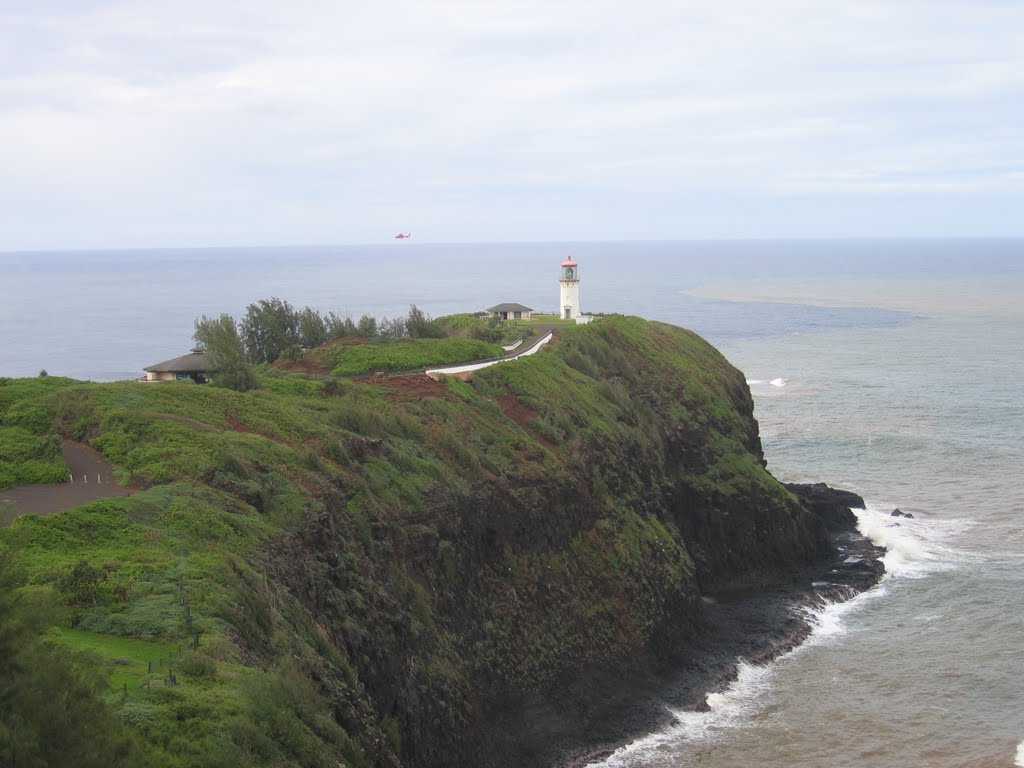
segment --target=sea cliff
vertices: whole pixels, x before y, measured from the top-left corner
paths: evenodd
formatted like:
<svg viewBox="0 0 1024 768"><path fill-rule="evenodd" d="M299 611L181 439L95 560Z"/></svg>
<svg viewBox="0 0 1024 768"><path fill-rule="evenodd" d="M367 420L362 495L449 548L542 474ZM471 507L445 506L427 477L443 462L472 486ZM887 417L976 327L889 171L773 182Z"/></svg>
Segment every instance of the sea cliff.
<svg viewBox="0 0 1024 768"><path fill-rule="evenodd" d="M698 705L706 689L726 678L737 654L766 658L800 639L807 628L790 610L798 602L865 587L879 576L868 551L858 567L842 569L837 544L857 548L846 498L782 485L766 470L750 394L742 374L704 340L678 327L618 316L563 330L540 354L477 372L471 380L431 381L422 376L352 379L263 372L260 390L244 394L189 384L10 382L0 387L0 427L86 442L105 456L134 495L98 501L46 518L24 516L0 534L21 571L9 590L45 594L61 606L59 625L47 634L46 649L90 648L79 666L115 665L104 638L134 638L157 647L197 646L177 656L175 681L141 667L115 695L99 685L94 692L113 724L126 723L119 750L152 765L538 766L580 761L657 720L656 696ZM84 564L98 572L88 589L69 577ZM824 587L810 587L822 572L833 576Z"/></svg>

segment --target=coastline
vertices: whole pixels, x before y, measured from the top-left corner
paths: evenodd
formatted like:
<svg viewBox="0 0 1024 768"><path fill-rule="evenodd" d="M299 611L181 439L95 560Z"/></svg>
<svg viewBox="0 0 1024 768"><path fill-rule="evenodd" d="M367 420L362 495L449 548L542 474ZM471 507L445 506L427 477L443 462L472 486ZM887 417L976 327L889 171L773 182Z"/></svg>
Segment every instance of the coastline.
<svg viewBox="0 0 1024 768"><path fill-rule="evenodd" d="M623 747L678 722L670 710L707 711L707 695L724 691L737 677L740 663L763 665L784 655L805 642L814 630L809 619L810 611L825 604L844 602L873 587L883 577L885 549L875 545L845 519L830 529L834 552L830 558L773 581L769 580L741 592L704 596L703 625L695 642L681 654L681 663L665 672L663 678L624 682L624 696L632 699L612 707L615 717L588 722L588 731L602 733L602 739L556 750L554 759L546 763L553 768L585 768L606 759Z"/></svg>

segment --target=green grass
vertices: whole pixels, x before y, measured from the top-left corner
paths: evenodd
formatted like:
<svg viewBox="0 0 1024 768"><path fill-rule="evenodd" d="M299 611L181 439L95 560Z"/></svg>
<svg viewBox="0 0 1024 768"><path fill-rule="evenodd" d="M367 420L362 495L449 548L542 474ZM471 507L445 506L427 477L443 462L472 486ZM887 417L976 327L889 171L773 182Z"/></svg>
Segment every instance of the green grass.
<svg viewBox="0 0 1024 768"><path fill-rule="evenodd" d="M40 431L45 428L47 421L44 410L40 411L40 400L49 394L79 383L72 379L55 376L15 379L0 377L0 424L13 424ZM44 414L40 421L40 413Z"/></svg>
<svg viewBox="0 0 1024 768"><path fill-rule="evenodd" d="M559 315L555 314L547 314L533 313L530 321L522 321L530 325L544 324L545 325L568 326L577 324L575 319L565 319Z"/></svg>
<svg viewBox="0 0 1024 768"><path fill-rule="evenodd" d="M122 690L126 684L128 691L134 693L146 679L153 681L154 677L160 678L167 673L172 664L180 660L188 647L188 640L183 637L179 643L147 641L133 638L113 636L64 627L52 627L46 637L57 646L75 651L91 653L98 657L101 665L109 670L112 690Z"/></svg>
<svg viewBox="0 0 1024 768"><path fill-rule="evenodd" d="M57 377L42 377L34 379L12 379L0 378L0 489L22 484L57 483L64 481L68 475L68 469L61 455L61 441L53 429L52 415L42 402L50 394L74 384L73 380Z"/></svg>
<svg viewBox="0 0 1024 768"><path fill-rule="evenodd" d="M504 353L500 346L473 339L457 338L437 339L404 339L382 340L350 345L336 345L333 357L333 374L338 376L360 375L378 371L391 372L410 371L432 366L454 364L500 356Z"/></svg>
<svg viewBox="0 0 1024 768"><path fill-rule="evenodd" d="M509 344L531 333L531 328L525 321L502 321L492 318L467 313L438 317L435 322L446 335L471 338L502 345Z"/></svg>

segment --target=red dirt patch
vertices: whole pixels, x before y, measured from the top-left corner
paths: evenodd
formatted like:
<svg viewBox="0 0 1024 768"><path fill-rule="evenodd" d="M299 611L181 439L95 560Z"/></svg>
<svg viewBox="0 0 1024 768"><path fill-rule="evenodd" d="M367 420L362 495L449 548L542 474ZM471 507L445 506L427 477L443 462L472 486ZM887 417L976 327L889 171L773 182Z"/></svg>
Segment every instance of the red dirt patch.
<svg viewBox="0 0 1024 768"><path fill-rule="evenodd" d="M301 373L315 375L324 375L329 374L331 369L324 363L312 355L307 355L297 360L287 360L280 358L272 363L271 367L275 369L293 373ZM349 345L354 346L368 342L369 338L352 336L329 340L315 349L324 350L339 345Z"/></svg>
<svg viewBox="0 0 1024 768"><path fill-rule="evenodd" d="M229 427L234 431L252 434L259 434L249 428L240 421L234 416L230 414L226 414L225 419Z"/></svg>
<svg viewBox="0 0 1024 768"><path fill-rule="evenodd" d="M427 397L442 398L447 397L448 389L442 382L436 381L422 374L374 377L370 380L375 385L382 386L391 390L388 395L389 399L393 402L409 402Z"/></svg>
<svg viewBox="0 0 1024 768"><path fill-rule="evenodd" d="M298 360L291 361L282 359L276 361L271 365L275 369L293 373L300 373L320 375L325 375L331 372L324 364L309 357L305 357Z"/></svg>
<svg viewBox="0 0 1024 768"><path fill-rule="evenodd" d="M504 414L520 426L526 428L529 421L537 417L537 413L527 407L514 395L499 395L496 399Z"/></svg>
<svg viewBox="0 0 1024 768"><path fill-rule="evenodd" d="M320 349L326 349L339 344L352 344L365 343L370 340L366 337L362 337L353 336L349 337L342 337L328 341L318 347Z"/></svg>
<svg viewBox="0 0 1024 768"><path fill-rule="evenodd" d="M559 452L559 447L554 443L538 434L528 425L531 420L537 418L538 414L526 406L514 395L500 395L495 398L505 415L525 430L539 443L554 453Z"/></svg>

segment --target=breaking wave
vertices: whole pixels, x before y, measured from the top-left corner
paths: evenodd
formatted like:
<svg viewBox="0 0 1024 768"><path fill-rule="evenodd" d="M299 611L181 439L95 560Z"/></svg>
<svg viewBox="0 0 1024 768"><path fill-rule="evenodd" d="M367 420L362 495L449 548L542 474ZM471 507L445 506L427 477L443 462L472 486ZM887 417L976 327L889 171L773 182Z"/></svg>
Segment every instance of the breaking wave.
<svg viewBox="0 0 1024 768"><path fill-rule="evenodd" d="M943 520L897 517L877 507L872 506L865 510L855 510L860 531L875 544L887 549L883 560L887 577L899 576L911 578L919 578L934 572L949 570L966 556L947 544L948 540L971 526L969 521L955 519Z"/></svg>
<svg viewBox="0 0 1024 768"><path fill-rule="evenodd" d="M856 511L860 532L887 551L883 559L887 572L882 583L843 602L825 602L812 608L803 608L803 613L811 628L811 633L801 645L765 665L754 665L739 659L736 679L721 692L709 693L706 698L707 709L702 711L680 711L668 709L675 720L671 726L641 738L619 749L603 760L590 764L590 768L631 768L651 764L654 757L660 758L657 764L664 764L664 758L695 743L712 742L729 731L752 724L754 715L769 706L773 678L780 664L814 646L835 642L847 632L846 620L869 601L888 594L887 581L899 577L916 578L954 566L961 555L943 542L969 526L965 521L937 521L930 519L895 517L877 507ZM1017 766L1024 768L1024 741L1017 749Z"/></svg>

